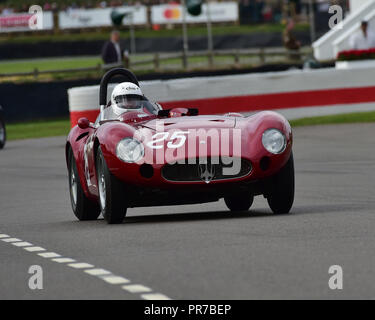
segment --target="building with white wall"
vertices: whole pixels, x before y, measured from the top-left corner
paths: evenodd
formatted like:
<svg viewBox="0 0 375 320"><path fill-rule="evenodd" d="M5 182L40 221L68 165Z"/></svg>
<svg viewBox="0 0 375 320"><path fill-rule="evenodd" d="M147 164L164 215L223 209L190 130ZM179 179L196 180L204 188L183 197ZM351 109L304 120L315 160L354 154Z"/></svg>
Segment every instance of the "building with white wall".
<svg viewBox="0 0 375 320"><path fill-rule="evenodd" d="M349 40L354 33L359 32L361 21L365 20L369 22L369 28L375 29L375 0L350 0L350 12L341 24L332 29L315 42L313 44L314 55L316 59L321 61L334 60L340 51L350 49Z"/></svg>

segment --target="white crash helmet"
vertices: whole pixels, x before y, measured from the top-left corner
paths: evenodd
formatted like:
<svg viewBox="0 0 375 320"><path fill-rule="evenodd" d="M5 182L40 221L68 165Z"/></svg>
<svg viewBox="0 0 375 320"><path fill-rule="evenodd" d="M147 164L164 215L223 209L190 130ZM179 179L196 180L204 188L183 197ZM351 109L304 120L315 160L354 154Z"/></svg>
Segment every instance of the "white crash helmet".
<svg viewBox="0 0 375 320"><path fill-rule="evenodd" d="M115 87L111 95L111 106L113 111L116 115L120 115L125 112L131 111L135 111L141 109L142 109L140 101L144 100L143 94L140 88L136 84L129 82L124 82L115 86Z"/></svg>

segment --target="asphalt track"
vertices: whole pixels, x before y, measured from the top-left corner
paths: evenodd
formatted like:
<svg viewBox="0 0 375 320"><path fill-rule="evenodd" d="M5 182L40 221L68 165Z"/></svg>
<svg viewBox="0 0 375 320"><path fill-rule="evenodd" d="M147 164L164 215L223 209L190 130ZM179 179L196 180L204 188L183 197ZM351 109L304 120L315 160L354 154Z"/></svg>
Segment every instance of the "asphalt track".
<svg viewBox="0 0 375 320"><path fill-rule="evenodd" d="M222 201L203 205L130 209L123 225L107 225L103 220L91 222L78 222L72 214L68 194L67 173L64 161L64 137L10 142L0 155L0 299L143 299L158 298L185 299L271 299L320 298L326 299L351 298L375 298L375 200L374 194L375 168L375 124L357 124L298 128L294 129L295 143L294 149L296 172L296 199L292 214L285 216L273 216L263 198L257 198L250 213L229 213ZM31 290L28 286L28 270L31 265L41 265L44 274L43 290ZM343 269L343 290L330 290L328 286L330 265L340 265ZM95 267L78 264L81 269L71 267L67 262L58 263L51 252ZM42 247L45 251L30 252L26 250L30 245ZM91 274L84 272L92 269L96 270Z"/></svg>

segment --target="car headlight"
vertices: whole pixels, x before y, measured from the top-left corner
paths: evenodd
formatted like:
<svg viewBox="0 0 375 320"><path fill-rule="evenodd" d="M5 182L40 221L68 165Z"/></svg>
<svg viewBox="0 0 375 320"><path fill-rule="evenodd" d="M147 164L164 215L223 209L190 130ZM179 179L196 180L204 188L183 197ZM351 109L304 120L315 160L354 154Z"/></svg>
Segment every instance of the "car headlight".
<svg viewBox="0 0 375 320"><path fill-rule="evenodd" d="M279 154L283 152L286 148L286 139L284 134L280 131L276 129L268 129L263 133L262 140L263 145L266 150L273 154Z"/></svg>
<svg viewBox="0 0 375 320"><path fill-rule="evenodd" d="M131 138L125 138L118 143L116 150L117 157L121 160L125 162L130 163L138 162L144 155L144 148L142 143L135 139Z"/></svg>

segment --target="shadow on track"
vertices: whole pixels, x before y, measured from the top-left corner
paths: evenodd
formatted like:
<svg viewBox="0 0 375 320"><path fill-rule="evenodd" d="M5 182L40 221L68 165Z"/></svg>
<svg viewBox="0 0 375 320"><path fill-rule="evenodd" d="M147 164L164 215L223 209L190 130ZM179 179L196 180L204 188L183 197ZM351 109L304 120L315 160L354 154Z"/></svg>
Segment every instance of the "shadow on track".
<svg viewBox="0 0 375 320"><path fill-rule="evenodd" d="M339 205L335 204L316 205L306 206L295 206L290 214L280 215L275 215L268 209L252 211L233 212L227 211L212 211L181 213L152 214L131 216L133 215L127 216L121 225L142 224L171 223L179 223L193 221L222 220L245 219L257 218L278 219L291 219L295 216L307 214L324 214L332 212L342 213L345 212L367 210L369 205L354 203L352 204L343 204ZM102 217L95 221L79 222L72 217L71 221L58 222L58 225L68 225L74 228L96 228L108 227Z"/></svg>
<svg viewBox="0 0 375 320"><path fill-rule="evenodd" d="M272 216L272 212L250 211L234 212L226 211L214 212L200 212L184 213L180 214L176 213L156 215L152 215L132 216L126 217L123 224L129 224L134 223L138 224L147 223L158 223L177 222L192 221L209 220L232 219L240 219L247 218L268 216Z"/></svg>
<svg viewBox="0 0 375 320"><path fill-rule="evenodd" d="M289 218L293 218L293 216L307 214L321 214L333 212L349 212L355 210L355 211L366 210L368 209L368 205L362 204L329 204L323 205L301 206L294 206L290 214L275 215L268 209L253 211L232 212L228 211L218 211L182 213L175 213L154 215L127 216L122 224L126 224L137 223L135 224L152 223L181 222L188 221L212 220L231 219L258 218L280 218L284 219Z"/></svg>
<svg viewBox="0 0 375 320"><path fill-rule="evenodd" d="M253 211L248 211L236 212L222 211L179 213L156 214L138 215L134 216L130 215L126 217L121 225L134 224L145 224L168 223L177 223L193 221L218 220L223 220L242 219L260 217L267 217L272 218L272 216L277 217L272 214L271 211ZM95 228L108 227L103 217L101 217L95 221L81 221L75 220L73 216L71 221L65 221L54 224L57 226L68 225L72 228ZM117 225L112 225L109 227L113 227Z"/></svg>

